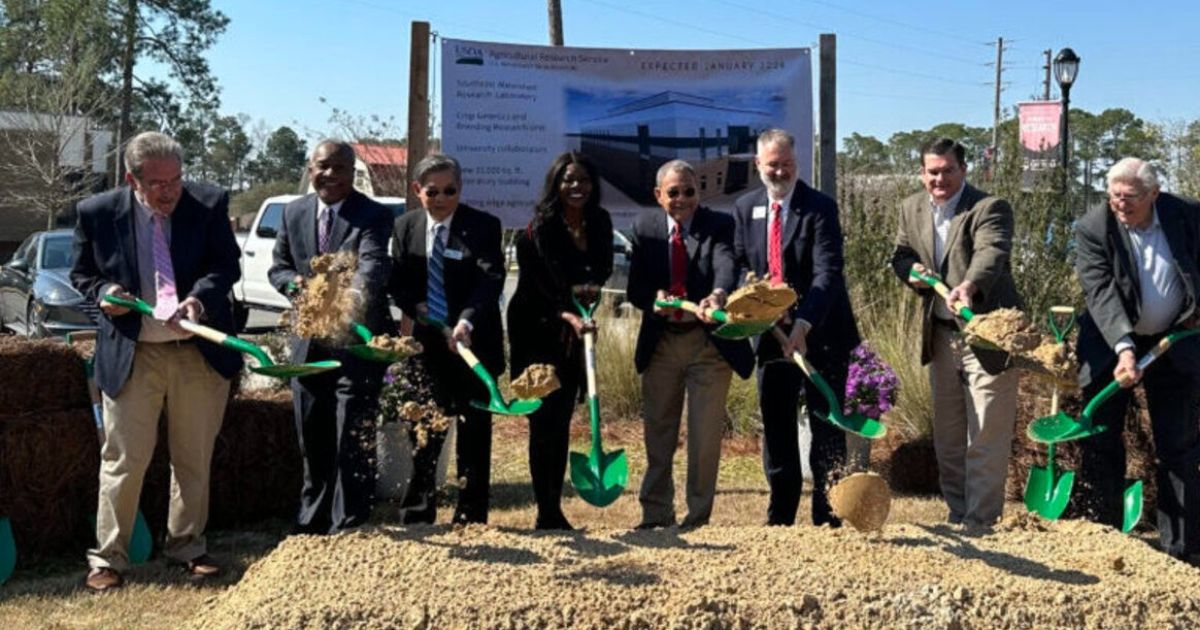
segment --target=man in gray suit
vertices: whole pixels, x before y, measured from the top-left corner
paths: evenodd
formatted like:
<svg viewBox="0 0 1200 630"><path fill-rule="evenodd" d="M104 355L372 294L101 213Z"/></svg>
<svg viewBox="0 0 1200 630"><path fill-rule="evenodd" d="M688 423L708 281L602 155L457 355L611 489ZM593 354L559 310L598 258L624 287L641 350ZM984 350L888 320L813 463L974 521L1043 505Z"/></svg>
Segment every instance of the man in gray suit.
<svg viewBox="0 0 1200 630"><path fill-rule="evenodd" d="M291 357L296 363L335 358L342 362L342 369L291 380L295 417L304 463L304 478L295 532L315 534L332 533L364 524L370 515L374 477L371 456L374 452L375 415L385 364L358 359L328 339L296 338L292 342ZM312 259L321 254L352 251L358 258L352 286L362 291L362 313L356 316L376 335L394 332L385 290L391 267L386 245L391 234L391 210L353 189L355 154L350 144L326 139L314 149L307 169L315 192L290 203L284 208L283 227L277 238L269 278L275 289L289 296L310 276Z"/></svg>
<svg viewBox="0 0 1200 630"><path fill-rule="evenodd" d="M1125 158L1112 167L1107 176L1110 211L1100 208L1087 213L1076 225L1076 270L1086 299L1087 311L1081 318L1077 352L1081 363L1080 380L1085 401L1116 379L1123 389L1096 411L1095 421L1109 429L1082 442L1081 486L1088 491L1081 495L1090 517L1117 527L1123 522L1122 495L1127 460L1122 435L1133 386L1143 379L1157 456L1158 526L1162 549L1173 556L1196 561L1200 546L1200 439L1196 411L1200 396L1200 341L1192 337L1181 341L1142 373L1135 362L1168 332L1197 326L1196 289L1200 284L1200 203L1160 191L1154 168L1138 158Z"/></svg>
<svg viewBox="0 0 1200 630"><path fill-rule="evenodd" d="M1014 217L1009 203L966 184L965 148L955 140L943 138L928 142L921 150L921 178L927 192L908 197L901 203L898 231L891 263L896 274L923 298L922 363L929 365L934 406L933 437L943 495L949 507L950 523L990 526L1002 515L1004 490L1016 411L1017 375L1003 353L972 348L963 343L952 305L963 304L978 313L1022 305L1011 274L1010 261ZM951 288L948 299L942 301L927 285L909 278L910 269L939 274Z"/></svg>

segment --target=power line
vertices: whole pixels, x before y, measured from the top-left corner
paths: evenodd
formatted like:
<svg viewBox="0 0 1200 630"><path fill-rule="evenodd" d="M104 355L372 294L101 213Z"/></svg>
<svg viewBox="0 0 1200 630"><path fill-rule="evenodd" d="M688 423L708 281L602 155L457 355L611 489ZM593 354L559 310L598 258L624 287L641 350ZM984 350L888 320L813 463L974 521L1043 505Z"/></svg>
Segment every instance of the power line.
<svg viewBox="0 0 1200 630"><path fill-rule="evenodd" d="M669 19L662 16L596 0L586 0L587 2L613 10L630 14L679 27L699 32L757 45L761 45L762 41L731 34L727 32L702 27L684 23L674 19Z"/></svg>
<svg viewBox="0 0 1200 630"><path fill-rule="evenodd" d="M928 96L929 95L918 95L874 93L851 90L839 90L840 93L848 95L892 100L937 102L946 103L978 105L978 99L951 99Z"/></svg>
<svg viewBox="0 0 1200 630"><path fill-rule="evenodd" d="M394 6L374 3L363 0L342 0L342 2L353 4L403 16L410 21L429 21L433 24L454 26L466 30L498 36L514 42L520 42L528 37L513 33L480 27L466 23L452 20L448 20L435 16L432 20L427 16L420 16Z"/></svg>
<svg viewBox="0 0 1200 630"><path fill-rule="evenodd" d="M850 59L839 58L837 63L873 69L896 74L900 74L942 82L975 87L987 85L991 85L991 83L983 83L947 78L947 77L909 71L903 69L891 68L870 63L862 62Z"/></svg>
<svg viewBox="0 0 1200 630"><path fill-rule="evenodd" d="M974 44L992 46L992 42L972 38L956 33L939 30L912 24L888 18L881 17L861 11L840 6L829 2L825 2L818 0L808 0L811 4L815 4L842 11L881 22L951 38L957 39Z"/></svg>

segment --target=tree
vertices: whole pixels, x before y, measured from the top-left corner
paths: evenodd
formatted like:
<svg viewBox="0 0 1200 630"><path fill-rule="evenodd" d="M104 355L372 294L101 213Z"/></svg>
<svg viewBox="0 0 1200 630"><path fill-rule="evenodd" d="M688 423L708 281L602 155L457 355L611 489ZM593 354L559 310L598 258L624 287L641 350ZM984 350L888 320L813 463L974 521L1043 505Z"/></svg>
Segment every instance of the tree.
<svg viewBox="0 0 1200 630"><path fill-rule="evenodd" d="M248 167L251 176L256 183L279 181L299 181L305 164L307 151L306 143L291 127L283 126L275 130L267 140L263 149Z"/></svg>
<svg viewBox="0 0 1200 630"><path fill-rule="evenodd" d="M207 162L211 168L214 180L226 188L233 190L241 189L244 178L244 169L251 150L251 145L238 116L224 116L216 118L208 132Z"/></svg>
<svg viewBox="0 0 1200 630"><path fill-rule="evenodd" d="M843 167L847 173L878 174L888 172L889 166L888 151L883 142L873 136L854 133L843 140L845 150L839 156L843 162Z"/></svg>
<svg viewBox="0 0 1200 630"><path fill-rule="evenodd" d="M1189 122L1181 120L1173 120L1163 124L1158 130L1159 136L1163 138L1165 149L1165 176L1172 190L1181 194L1196 197L1200 196L1200 119Z"/></svg>

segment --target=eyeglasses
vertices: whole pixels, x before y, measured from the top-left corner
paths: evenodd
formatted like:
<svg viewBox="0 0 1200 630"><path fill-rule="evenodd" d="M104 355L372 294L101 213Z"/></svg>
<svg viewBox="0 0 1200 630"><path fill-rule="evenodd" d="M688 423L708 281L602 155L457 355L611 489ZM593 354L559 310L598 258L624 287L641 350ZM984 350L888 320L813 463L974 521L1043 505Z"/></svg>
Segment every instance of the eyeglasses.
<svg viewBox="0 0 1200 630"><path fill-rule="evenodd" d="M449 186L439 191L438 189L433 187L424 189L424 196L431 198L436 198L439 194L451 197L458 194L458 189L454 186Z"/></svg>
<svg viewBox="0 0 1200 630"><path fill-rule="evenodd" d="M1109 200L1113 202L1129 203L1138 201L1145 197L1146 193L1144 191L1139 193L1127 194L1114 194L1110 193L1108 196Z"/></svg>
<svg viewBox="0 0 1200 630"><path fill-rule="evenodd" d="M695 196L697 190L693 187L689 187L682 190L675 188L671 188L666 191L666 195L671 199L679 197L681 193L685 198L691 198Z"/></svg>
<svg viewBox="0 0 1200 630"><path fill-rule="evenodd" d="M168 180L138 180L138 183L143 187L150 190L159 191L170 189L180 186L182 182L181 176L176 176L175 178Z"/></svg>

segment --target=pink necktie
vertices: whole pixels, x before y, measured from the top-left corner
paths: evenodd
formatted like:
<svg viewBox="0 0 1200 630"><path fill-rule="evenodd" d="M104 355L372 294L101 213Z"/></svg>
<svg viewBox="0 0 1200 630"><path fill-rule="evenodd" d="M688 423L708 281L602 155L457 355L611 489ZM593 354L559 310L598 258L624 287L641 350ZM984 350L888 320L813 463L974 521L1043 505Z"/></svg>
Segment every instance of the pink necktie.
<svg viewBox="0 0 1200 630"><path fill-rule="evenodd" d="M155 271L156 302L154 310L154 318L161 320L170 319L178 309L179 304L169 246L166 239L164 226L165 218L155 213L153 217L154 228L153 241L153 251Z"/></svg>

